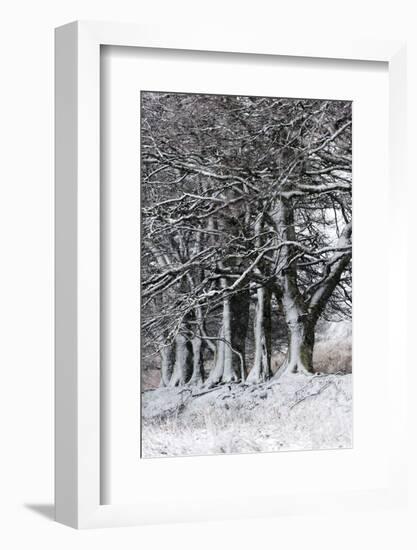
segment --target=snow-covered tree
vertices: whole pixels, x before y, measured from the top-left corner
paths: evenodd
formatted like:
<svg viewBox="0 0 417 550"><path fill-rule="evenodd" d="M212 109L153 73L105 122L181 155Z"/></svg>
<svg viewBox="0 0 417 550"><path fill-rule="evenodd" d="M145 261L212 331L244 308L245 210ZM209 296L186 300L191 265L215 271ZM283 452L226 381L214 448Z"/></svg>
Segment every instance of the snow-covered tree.
<svg viewBox="0 0 417 550"><path fill-rule="evenodd" d="M143 92L142 97L141 135L142 139L142 336L149 353L160 353L161 385L202 383L207 373L209 385L228 382L258 383L272 377L271 352L275 324L284 322L288 338L287 357L277 375L287 368L295 372L313 372L313 353L316 325L320 318L346 317L350 314L351 284L351 102L336 101L220 96ZM204 358L210 358L210 372L204 367ZM247 352L248 345L253 347L250 365Z"/></svg>

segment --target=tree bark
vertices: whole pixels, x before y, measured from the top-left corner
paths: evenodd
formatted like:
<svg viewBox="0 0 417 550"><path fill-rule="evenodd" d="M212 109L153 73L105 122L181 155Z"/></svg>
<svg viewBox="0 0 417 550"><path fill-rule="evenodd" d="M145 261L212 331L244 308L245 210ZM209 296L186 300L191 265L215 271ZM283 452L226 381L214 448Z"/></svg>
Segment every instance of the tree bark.
<svg viewBox="0 0 417 550"><path fill-rule="evenodd" d="M253 384L264 382L270 378L272 373L271 368L271 298L270 291L263 287L261 287L256 290L257 298L254 322L254 335L255 353L253 366L247 378L247 382Z"/></svg>
<svg viewBox="0 0 417 550"><path fill-rule="evenodd" d="M288 350L285 365L285 369L293 373L298 373L310 374L314 372L313 367L313 355L315 336L315 321L307 318L303 320L299 319L295 322L288 323L289 335Z"/></svg>
<svg viewBox="0 0 417 550"><path fill-rule="evenodd" d="M208 378L207 383L210 387L216 385L220 383L223 375L224 367L224 353L225 349L224 334L224 329L222 324L219 331L218 340L216 348L215 363L213 369L212 369Z"/></svg>
<svg viewBox="0 0 417 550"><path fill-rule="evenodd" d="M195 337L192 342L193 366L192 377L191 375L190 383L195 384L200 384L204 382L204 375L203 352L203 346L202 341L200 337Z"/></svg>
<svg viewBox="0 0 417 550"><path fill-rule="evenodd" d="M245 351L248 320L249 318L249 291L243 288L243 291L232 297L226 295L223 300L222 324L219 331L215 367L211 372L208 379L208 384L211 386L221 383L226 383L243 381L246 376ZM226 283L224 280L221 285L226 289Z"/></svg>
<svg viewBox="0 0 417 550"><path fill-rule="evenodd" d="M271 293L269 289L263 286L258 286L256 290L256 300L254 324L254 340L255 350L254 363L247 379L247 383L259 383L265 381L271 377ZM255 244L259 249L262 245L262 237L261 235L264 223L264 217L262 213L256 220L254 230L256 238ZM255 269L255 274L261 277L262 273L258 265Z"/></svg>
<svg viewBox="0 0 417 550"><path fill-rule="evenodd" d="M234 382L239 381L240 377L238 369L236 367L236 363L234 360L232 346L232 317L231 300L229 296L226 296L223 301L223 321L222 325L223 329L224 349L223 370L221 377L221 382ZM223 278L222 283L223 288L226 288L226 280Z"/></svg>
<svg viewBox="0 0 417 550"><path fill-rule="evenodd" d="M249 288L243 288L240 292L231 297L230 302L232 335L231 336L232 360L232 366L234 377L232 381L244 381L247 375L246 354L246 342L249 319L250 295ZM224 381L230 381L225 379Z"/></svg>
<svg viewBox="0 0 417 550"><path fill-rule="evenodd" d="M174 345L166 343L162 343L160 351L161 363L161 374L160 387L167 387L170 382L174 366L175 356Z"/></svg>
<svg viewBox="0 0 417 550"><path fill-rule="evenodd" d="M202 310L200 306L196 306L194 311L195 321L195 332L192 341L193 364L192 375L189 383L197 384L202 383L204 380L203 347L205 330L204 329L204 322ZM193 277L189 276L190 285L193 292L195 288Z"/></svg>
<svg viewBox="0 0 417 550"><path fill-rule="evenodd" d="M184 334L179 333L175 340L175 363L169 386L174 387L188 383L192 375L193 365L193 351L191 342L186 338Z"/></svg>
<svg viewBox="0 0 417 550"><path fill-rule="evenodd" d="M278 280L282 290L281 301L288 330L288 350L285 362L277 371L276 376L279 377L285 371L309 373L313 372L312 358L313 354L315 320L308 316L307 309L298 287L297 276L297 266L294 248L291 243L296 241L294 222L294 211L293 206L286 198L277 202L276 208L271 214L280 243L288 243L280 248L278 260Z"/></svg>

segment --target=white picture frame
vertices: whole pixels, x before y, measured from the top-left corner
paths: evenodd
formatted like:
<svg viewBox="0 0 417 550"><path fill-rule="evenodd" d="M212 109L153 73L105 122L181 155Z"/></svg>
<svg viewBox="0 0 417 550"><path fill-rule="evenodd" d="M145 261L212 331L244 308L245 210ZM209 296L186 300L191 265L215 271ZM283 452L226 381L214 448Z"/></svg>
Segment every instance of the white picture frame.
<svg viewBox="0 0 417 550"><path fill-rule="evenodd" d="M403 43L383 40L357 41L341 40L331 44L307 38L290 42L285 38L234 32L213 32L209 29L197 28L180 33L174 28L105 23L75 22L56 29L56 357L56 521L78 528L131 525L156 522L245 517L306 512L314 506L315 511L332 507L369 509L374 506L395 506L404 502L406 491L404 432L406 412L403 397L406 392L406 345L398 344L398 362L396 400L387 404L396 420L395 452L391 456L389 481L383 489L355 492L286 495L285 502L259 498L260 507L236 497L208 501L197 509L190 503L189 509L177 505L174 495L163 503L152 503L146 508L131 504L101 504L100 445L101 416L100 399L100 47L104 45L273 55L341 60L380 61L388 63L389 79L390 188L392 192L392 218L398 245L390 249L394 265L399 266L401 278L405 281L406 223L401 201L406 185L404 172L405 158L405 47ZM389 314L397 319L406 319L406 295L402 291L395 302L389 304Z"/></svg>

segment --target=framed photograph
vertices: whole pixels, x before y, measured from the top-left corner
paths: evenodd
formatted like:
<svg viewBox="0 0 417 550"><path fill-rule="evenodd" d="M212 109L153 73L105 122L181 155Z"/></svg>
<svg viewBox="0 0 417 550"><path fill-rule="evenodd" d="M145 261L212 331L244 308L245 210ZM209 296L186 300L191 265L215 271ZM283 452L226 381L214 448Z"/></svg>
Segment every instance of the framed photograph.
<svg viewBox="0 0 417 550"><path fill-rule="evenodd" d="M181 34L170 28L101 23L77 22L56 29L56 519L77 528L210 519L257 517L333 509L347 510L402 506L406 500L405 405L407 364L406 337L406 222L402 205L405 191L405 44L388 41L292 42L283 38L196 29Z"/></svg>

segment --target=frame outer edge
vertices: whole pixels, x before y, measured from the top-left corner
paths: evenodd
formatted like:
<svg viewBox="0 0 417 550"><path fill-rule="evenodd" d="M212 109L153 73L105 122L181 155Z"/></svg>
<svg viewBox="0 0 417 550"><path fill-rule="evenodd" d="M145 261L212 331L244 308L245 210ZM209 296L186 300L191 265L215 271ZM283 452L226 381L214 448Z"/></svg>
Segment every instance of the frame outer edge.
<svg viewBox="0 0 417 550"><path fill-rule="evenodd" d="M78 75L78 24L72 23L55 30L55 520L73 527L77 527L78 521L78 430L77 397L78 393L77 360L78 349L77 334L77 211L78 116L78 95L77 91Z"/></svg>
<svg viewBox="0 0 417 550"><path fill-rule="evenodd" d="M77 120L77 267L77 389L76 404L78 412L77 451L78 470L77 475L77 489L78 509L77 528L92 527L93 518L100 506L101 495L100 480L100 44L90 26L77 23L77 91L78 95Z"/></svg>
<svg viewBox="0 0 417 550"><path fill-rule="evenodd" d="M143 522L142 513L132 507L100 506L100 378L99 374L100 356L99 342L100 320L100 272L99 268L100 220L99 142L100 134L99 99L99 52L101 44L153 47L182 48L190 40L189 50L194 50L199 43L200 49L211 50L200 37L172 38L136 25L84 22L74 22L56 29L55 36L55 408L56 463L55 480L56 520L74 528L137 524ZM349 59L389 61L393 89L404 83L403 44L383 41L370 43L343 43L326 56L328 46L314 45L306 51L292 45L284 48L284 55ZM401 463L391 471L391 479L397 487L403 487L406 480ZM398 100L393 103L390 96L390 115L398 138L403 121L395 121L399 108ZM274 56L270 41L262 41L260 47L244 46L245 51L253 49L252 53L260 53L267 48ZM396 160L390 175L392 179L403 180L403 175ZM237 51L230 38L224 44L225 51ZM237 36L237 43L243 44L241 37ZM397 146L405 143L401 138ZM274 50L283 46L279 43Z"/></svg>

